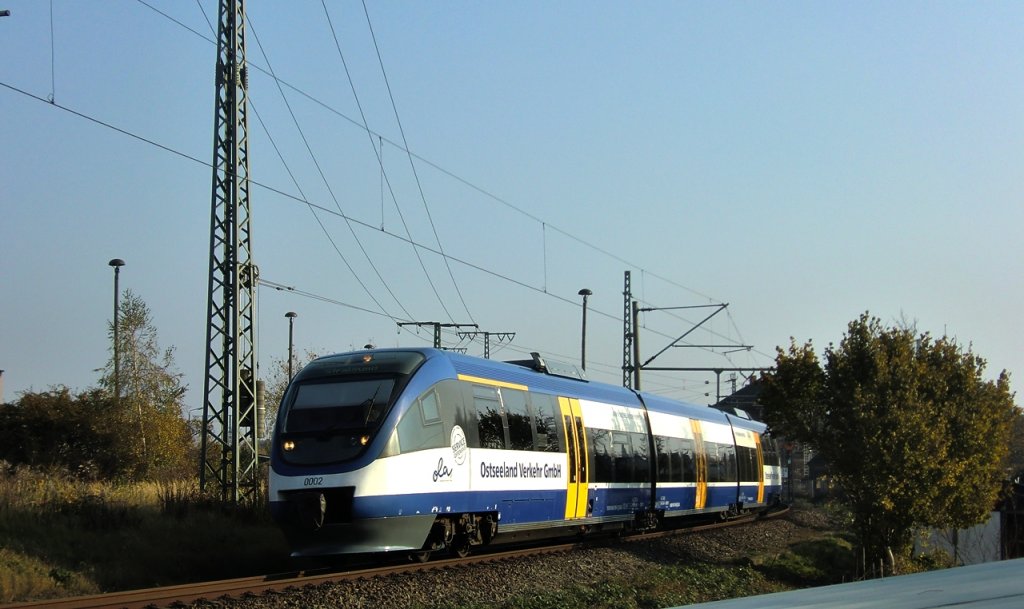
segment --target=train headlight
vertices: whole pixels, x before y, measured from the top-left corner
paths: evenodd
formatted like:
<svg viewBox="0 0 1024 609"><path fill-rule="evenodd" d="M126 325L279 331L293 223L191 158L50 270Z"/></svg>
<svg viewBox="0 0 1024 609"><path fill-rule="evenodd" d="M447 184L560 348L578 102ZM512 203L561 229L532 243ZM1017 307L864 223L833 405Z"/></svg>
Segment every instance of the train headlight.
<svg viewBox="0 0 1024 609"><path fill-rule="evenodd" d="M364 435L362 436L361 436L359 441L362 446L366 446L369 442L370 440L370 436L368 435Z"/></svg>
<svg viewBox="0 0 1024 609"><path fill-rule="evenodd" d="M368 353L369 354L364 354L362 357L362 361L365 363L370 363L373 359L373 355Z"/></svg>
<svg viewBox="0 0 1024 609"><path fill-rule="evenodd" d="M282 443L282 447L285 452L289 452L295 449L295 442L291 440L286 440Z"/></svg>

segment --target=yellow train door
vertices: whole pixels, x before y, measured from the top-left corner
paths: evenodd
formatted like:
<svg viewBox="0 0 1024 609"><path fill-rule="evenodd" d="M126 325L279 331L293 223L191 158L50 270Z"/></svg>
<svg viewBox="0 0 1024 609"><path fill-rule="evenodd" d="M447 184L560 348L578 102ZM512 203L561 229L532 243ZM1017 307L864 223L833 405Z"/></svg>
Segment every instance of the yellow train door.
<svg viewBox="0 0 1024 609"><path fill-rule="evenodd" d="M765 482L764 479L764 458L760 434L754 432L754 436L756 447L758 479L758 486L757 503L764 503Z"/></svg>
<svg viewBox="0 0 1024 609"><path fill-rule="evenodd" d="M695 419L691 419L691 426L693 431L694 437L696 456L696 492L694 509L702 509L706 506L707 494L707 460L702 435L700 421Z"/></svg>
<svg viewBox="0 0 1024 609"><path fill-rule="evenodd" d="M587 517L588 473L588 454L580 406L578 399L559 397L558 399L568 456L568 477L565 513L566 520Z"/></svg>

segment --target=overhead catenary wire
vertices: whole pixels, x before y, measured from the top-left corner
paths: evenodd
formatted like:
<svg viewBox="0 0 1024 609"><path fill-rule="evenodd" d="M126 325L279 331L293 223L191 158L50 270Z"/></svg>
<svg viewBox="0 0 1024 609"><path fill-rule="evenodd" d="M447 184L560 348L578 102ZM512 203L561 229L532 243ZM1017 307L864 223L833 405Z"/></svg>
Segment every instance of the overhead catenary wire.
<svg viewBox="0 0 1024 609"><path fill-rule="evenodd" d="M470 268L539 293L546 293L543 289L452 255L444 254L428 245L417 242L409 238L387 230L382 231L378 228L356 218L348 216L343 213L306 200L301 197L250 178L252 185L295 202L310 206L322 212L345 219L355 224L381 233L389 237L418 247L429 252L449 259ZM5 82L0 81L0 86L12 91L52 106L73 115L136 140L150 145L208 168L213 168L211 163L175 149L102 120L57 103L52 103L41 97ZM570 304L577 304L574 300L554 294L547 293L549 296ZM596 313L614 318L608 314L595 310Z"/></svg>
<svg viewBox="0 0 1024 609"><path fill-rule="evenodd" d="M414 158L424 165L429 166L459 182L481 193L495 201L541 224L544 232L546 242L546 230L549 225L556 232L598 252L633 267L641 268L641 274L649 274L653 277L664 281L669 284L702 296L705 296L687 287L654 273L645 270L631 262L608 251L596 246L585 240L580 238L569 232L547 223L539 218L508 202L482 188L428 160L412 152L409 148L407 142L402 145L397 144L370 130L366 124L365 118L362 125L301 90L278 78L273 71L264 70L255 65L249 64L258 70L265 73L277 83L279 88L285 86L308 99L327 109L336 115L366 131L372 142L373 135L377 135L377 146L373 146L374 149L379 151L383 149L383 144L385 141L399 149L404 151L411 159ZM524 286L541 293L548 294L546 261L545 260L544 281L543 286L539 289L524 282L513 280L509 277L497 272L491 271L450 256L446 253L438 239L438 246L437 250L423 246L428 251L440 255L448 268L451 270L450 261L454 260L460 263L469 265L501 279L510 281ZM311 204L306 198L297 184L295 186L300 192L300 197L296 197L288 194L282 191L254 181L254 185L264 188L276 193L305 203L308 208ZM215 44L215 42L193 30L186 25L166 14L154 8L142 0L138 0L140 3L182 27L192 32L206 40L212 44ZM188 155L166 147L142 137L118 129L111 125L104 125L120 131L125 134L147 142L183 157L186 158L192 158ZM395 238L399 238L404 241L411 244L416 249L422 246L409 234L406 239L385 231L381 231ZM335 214L349 222L353 220L343 213L339 209L339 213ZM595 310L594 312L600 315L604 315L610 318L618 320L618 317L605 314ZM383 174L383 162L378 152L379 163L382 167L382 176ZM316 209L320 209L328 213L334 213L329 210L324 210L320 206L316 206ZM558 298L566 302L572 302L567 298ZM337 251L337 246L332 239L332 244ZM362 226L368 226L364 223L355 221ZM316 216L316 212L310 207L311 212ZM730 320L735 327L735 324L730 315ZM415 163L411 163L415 171ZM353 230L351 223L348 227ZM380 53L378 48L378 60ZM96 122L103 124L101 120ZM291 169L287 170L291 175ZM382 225L383 223L383 212L382 214ZM321 223L322 229L326 231ZM545 245L545 256L547 254ZM335 198L335 203L337 206L337 201ZM437 237L435 229L435 238ZM667 337L670 335L663 335ZM207 21L209 25L208 17Z"/></svg>
<svg viewBox="0 0 1024 609"><path fill-rule="evenodd" d="M396 318L384 312L371 309L291 286L260 277L259 282L260 286L313 300L380 317L388 318L395 322L404 322L411 321L408 319ZM404 330L407 333L413 336L418 336L415 332L399 326L400 331Z"/></svg>
<svg viewBox="0 0 1024 609"><path fill-rule="evenodd" d="M338 210L344 216L341 206L323 171L321 166L278 80L274 78L278 90L309 155ZM381 273L356 233L350 221L346 218L345 223L367 261L384 287L398 305L407 316L412 316L399 299ZM354 278L370 297L389 317L393 317L371 292L342 253L313 208L309 207L321 228L338 254L342 259ZM273 70L266 52L261 43L250 18L246 16L251 31L263 58L272 74ZM276 144L271 138L274 148L296 187L302 193L295 176L291 171ZM270 138L270 132L260 118L259 121ZM302 198L307 199L303 193Z"/></svg>
<svg viewBox="0 0 1024 609"><path fill-rule="evenodd" d="M409 150L407 138L400 117L392 89L387 74L365 0L362 3L368 27L391 104L403 143L421 200L423 204L433 233L439 249L443 253L444 249L434 221L412 156ZM450 278L462 304L464 309L471 320L475 322L452 270L447 258L443 257ZM324 7L326 13L326 5Z"/></svg>
<svg viewBox="0 0 1024 609"><path fill-rule="evenodd" d="M253 107L254 113L266 132L286 171L292 179L295 186L299 192L301 199L306 202L308 209L335 251L357 282L378 307L382 315L394 319L395 318L376 298L362 280L344 255L316 212L314 207L306 197L288 165L283 158L277 146L258 113ZM409 315L400 302L399 306Z"/></svg>
<svg viewBox="0 0 1024 609"><path fill-rule="evenodd" d="M641 265L620 256L564 229L554 225L444 167L418 154L399 143L371 130L370 135L380 138L384 142L409 155L416 160L495 202L547 228L600 254L670 285L699 297L711 300L715 299L693 288L681 284L669 278L645 268ZM291 90L330 113L360 129L369 129L363 124L316 97L285 80L280 80L281 85ZM139 3L214 46L216 41L168 14L152 6L144 0L135 0ZM271 78L277 78L260 65L250 62L249 66Z"/></svg>
<svg viewBox="0 0 1024 609"><path fill-rule="evenodd" d="M369 129L363 109L341 49L339 41L325 4L323 4L326 17L338 53L340 57L361 117L363 122L361 128L365 130L382 172L382 177L387 184L403 227L412 241L412 234L392 189L382 161L382 151L373 145L373 132ZM438 290L415 244L413 249L425 277L440 305L449 319L454 320Z"/></svg>
<svg viewBox="0 0 1024 609"><path fill-rule="evenodd" d="M408 237L386 230L382 231L377 227L358 219L347 216L343 213L304 199L296 195L250 178L250 184L294 202L314 208L324 213L346 219L354 224L408 244L417 246L426 251L503 281L549 297L574 306L580 306L576 300L547 291L543 285L539 287L482 266L464 259L441 252L428 245L416 242ZM193 162L207 168L213 168L211 163L134 133L66 106L48 100L7 83L0 81L0 86L93 123ZM620 317L592 307L591 312L596 315L621 322ZM671 339L675 336L648 328L648 332Z"/></svg>
<svg viewBox="0 0 1024 609"><path fill-rule="evenodd" d="M317 223L335 251L362 289L386 316L394 318L372 293L346 258L326 227L310 204L294 173L281 152L273 135L263 120L251 98L249 102L257 119L267 136L286 172ZM405 308L383 278L356 234L347 218L346 223L361 250L382 283L398 305L407 316L411 315ZM267 65L270 67L269 59L263 49L251 21L249 21L250 28ZM197 5L212 33L213 26L201 3L197 0ZM315 158L301 129L296 120L296 126L311 156ZM291 114L291 107L285 98L285 102ZM340 206L335 198L336 203L340 211ZM283 91L280 94L285 97ZM294 112L292 119L295 120Z"/></svg>

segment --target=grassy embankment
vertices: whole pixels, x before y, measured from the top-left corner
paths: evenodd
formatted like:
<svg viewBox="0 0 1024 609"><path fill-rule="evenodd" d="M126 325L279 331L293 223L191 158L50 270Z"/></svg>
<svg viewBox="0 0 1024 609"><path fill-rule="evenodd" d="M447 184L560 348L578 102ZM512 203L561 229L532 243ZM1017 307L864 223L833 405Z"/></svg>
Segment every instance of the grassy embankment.
<svg viewBox="0 0 1024 609"><path fill-rule="evenodd" d="M225 513L200 498L193 484L138 484L126 486L81 482L19 468L12 471L0 466L0 602L35 600L258 574L288 569L284 539L265 514ZM784 549L724 562L691 561L658 566L640 580L611 577L598 586L564 590L509 599L498 606L504 609L648 608L672 606L847 581L857 578L857 556L849 534L824 526ZM903 564L903 573L921 569L923 565Z"/></svg>
<svg viewBox="0 0 1024 609"><path fill-rule="evenodd" d="M0 602L34 600L266 573L287 567L281 557L288 555L282 535L263 514L223 513L221 509L201 500L193 483L166 484L146 483L121 486L98 483L84 483L57 475L48 475L22 468L0 468Z"/></svg>

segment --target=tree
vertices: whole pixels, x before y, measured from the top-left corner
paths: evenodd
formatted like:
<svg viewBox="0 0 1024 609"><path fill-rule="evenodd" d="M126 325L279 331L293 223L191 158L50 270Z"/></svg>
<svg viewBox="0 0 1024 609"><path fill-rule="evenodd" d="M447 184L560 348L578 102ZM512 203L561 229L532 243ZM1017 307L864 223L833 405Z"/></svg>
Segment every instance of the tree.
<svg viewBox="0 0 1024 609"><path fill-rule="evenodd" d="M120 396L115 396L114 402L125 429L131 429L133 433L124 434L134 456L131 478L146 478L176 476L195 467L188 456L192 439L188 425L182 415L184 405L183 400L187 387L182 384L183 375L175 370L174 348L160 349L157 330L152 320L150 309L141 298L126 289L120 307L118 336ZM113 350L99 383L112 394L118 385L115 381ZM108 328L112 346L115 339L112 322Z"/></svg>
<svg viewBox="0 0 1024 609"><path fill-rule="evenodd" d="M26 392L14 403L0 406L0 460L15 464L23 464L47 470L58 469L83 479L106 479L123 477L131 466L131 456L123 454L124 443L120 439L125 435L118 432L118 415L111 397L104 390L94 389L75 395L66 387L58 386L44 392Z"/></svg>
<svg viewBox="0 0 1024 609"><path fill-rule="evenodd" d="M1006 467L1011 424L1016 413L1007 373L1003 371L995 382L982 380L985 361L946 336L936 339L925 333L917 335L909 328L883 328L880 321L865 314L852 322L838 347L829 344L820 363L811 343L791 344L788 351L778 348L775 370L764 377L765 388L761 398L770 427L785 437L809 444L827 461L853 512L855 530L865 551L874 559L885 556L893 568L895 552L907 551L914 527L964 528L982 521L994 505Z"/></svg>
<svg viewBox="0 0 1024 609"><path fill-rule="evenodd" d="M1018 409L1014 418L1013 429L1011 435L1010 447L1009 468L1012 475L1016 477L1020 476L1024 476L1024 412Z"/></svg>

